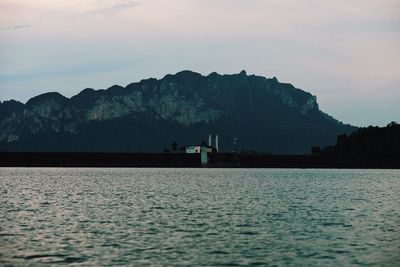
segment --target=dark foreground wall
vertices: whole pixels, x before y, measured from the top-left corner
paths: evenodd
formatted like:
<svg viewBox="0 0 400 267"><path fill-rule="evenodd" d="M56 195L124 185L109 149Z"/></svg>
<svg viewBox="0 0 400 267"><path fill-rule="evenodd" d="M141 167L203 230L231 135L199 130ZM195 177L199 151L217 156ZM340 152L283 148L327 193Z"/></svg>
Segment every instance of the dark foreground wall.
<svg viewBox="0 0 400 267"><path fill-rule="evenodd" d="M284 168L288 167L293 168L333 168L337 167L336 161L331 157L324 156L302 155L237 155L239 166L241 166L249 168L253 167L254 168L266 167L267 168Z"/></svg>
<svg viewBox="0 0 400 267"><path fill-rule="evenodd" d="M17 167L200 167L200 154L172 154L162 153L158 154L142 153L38 153L0 152L0 166Z"/></svg>
<svg viewBox="0 0 400 267"><path fill-rule="evenodd" d="M200 154L166 153L40 153L0 152L0 167L192 167L194 168L201 167L200 158ZM400 169L400 159L382 162L347 162L335 157L326 155L259 155L224 153L220 153L210 156L208 166L210 168L393 168Z"/></svg>

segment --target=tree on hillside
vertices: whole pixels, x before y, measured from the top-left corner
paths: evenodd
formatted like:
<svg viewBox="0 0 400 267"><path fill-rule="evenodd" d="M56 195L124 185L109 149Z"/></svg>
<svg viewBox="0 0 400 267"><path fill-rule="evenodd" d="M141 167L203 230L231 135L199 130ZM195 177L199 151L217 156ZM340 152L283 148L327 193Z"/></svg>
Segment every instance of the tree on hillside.
<svg viewBox="0 0 400 267"><path fill-rule="evenodd" d="M178 144L174 141L171 145L172 151L175 151L173 152L177 151Z"/></svg>

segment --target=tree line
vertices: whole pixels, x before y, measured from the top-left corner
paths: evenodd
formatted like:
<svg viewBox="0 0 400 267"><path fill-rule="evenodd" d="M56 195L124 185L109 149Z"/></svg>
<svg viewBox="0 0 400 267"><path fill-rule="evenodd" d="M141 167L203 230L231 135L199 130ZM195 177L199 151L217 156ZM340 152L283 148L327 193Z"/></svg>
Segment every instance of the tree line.
<svg viewBox="0 0 400 267"><path fill-rule="evenodd" d="M333 146L329 146L322 149L316 145L311 148L311 153L315 155L327 155L334 156L344 161L353 163L376 162L378 163L387 161L400 160L400 125L395 122L391 122L385 127L379 127L371 126L364 128L360 128L350 134L342 134L337 136L336 144Z"/></svg>

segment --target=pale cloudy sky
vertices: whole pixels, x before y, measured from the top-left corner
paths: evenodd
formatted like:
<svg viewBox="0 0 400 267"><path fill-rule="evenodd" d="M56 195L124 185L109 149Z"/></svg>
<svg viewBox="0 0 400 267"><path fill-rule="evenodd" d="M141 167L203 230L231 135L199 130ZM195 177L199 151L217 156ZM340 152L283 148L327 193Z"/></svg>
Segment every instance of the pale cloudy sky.
<svg viewBox="0 0 400 267"><path fill-rule="evenodd" d="M50 91L58 91L67 96L72 96L87 87L98 89L106 88L114 84L124 85L150 77L162 78L165 74L187 69L199 72L206 75L214 71L221 73L237 73L244 69L249 73L270 77L276 76L281 82L288 82L317 96L321 109L338 119L358 126L375 125L384 125L394 120L400 122L400 0L0 0L0 102L12 98L23 101L38 94Z"/></svg>

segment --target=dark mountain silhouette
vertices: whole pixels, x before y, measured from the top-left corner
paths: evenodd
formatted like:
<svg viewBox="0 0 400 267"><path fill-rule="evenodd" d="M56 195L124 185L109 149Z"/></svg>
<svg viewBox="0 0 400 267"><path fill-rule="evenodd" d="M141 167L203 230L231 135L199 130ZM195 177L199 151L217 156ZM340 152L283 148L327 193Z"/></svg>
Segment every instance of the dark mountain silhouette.
<svg viewBox="0 0 400 267"><path fill-rule="evenodd" d="M326 146L334 143L337 135L353 131L355 127L343 124L319 110L316 97L289 84L281 83L275 78L270 79L253 75L247 75L245 71L232 75L220 75L215 73L205 76L189 71L183 71L173 75L168 75L159 80L153 78L130 84L125 87L115 85L106 90L86 89L71 98L67 98L58 93L46 93L30 99L25 105L16 101L6 101L0 104L0 151L75 151L98 152L161 152L175 140L178 146L197 144L207 139L209 134L219 134L221 151L232 151L232 139L237 137L239 149L280 153L308 153L310 146Z"/></svg>
<svg viewBox="0 0 400 267"><path fill-rule="evenodd" d="M384 127L378 127L370 126L365 128L361 128L349 134L344 134L338 135L336 145L324 148L320 153L323 155L330 155L336 157L338 162L345 166L347 165L354 166L386 167L388 166L400 168L400 125L395 122L393 122ZM313 152L317 152L315 147Z"/></svg>

